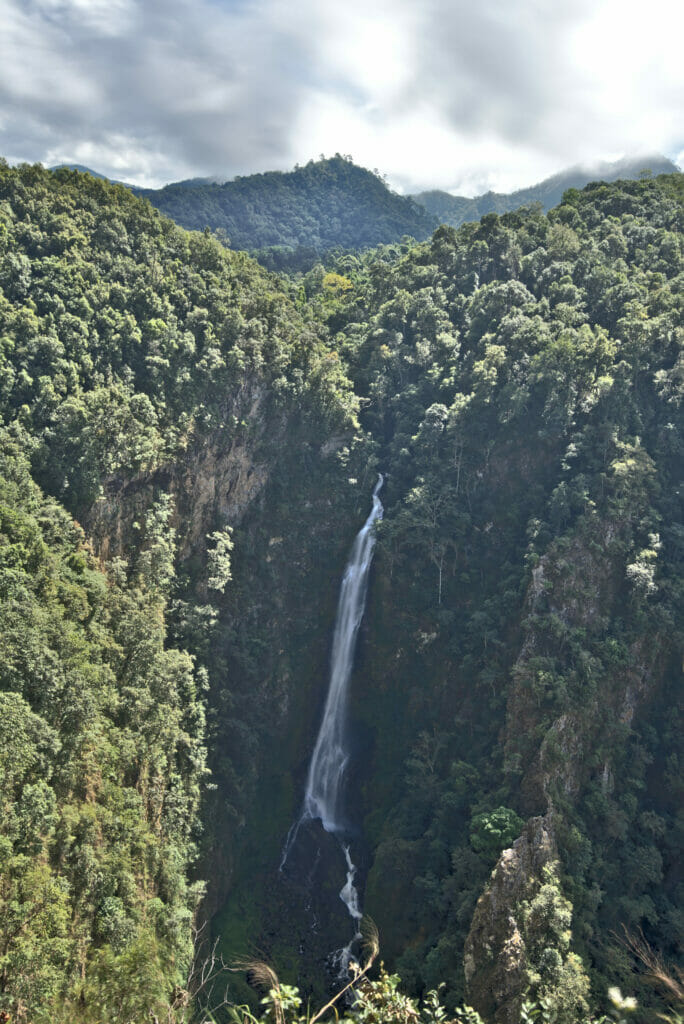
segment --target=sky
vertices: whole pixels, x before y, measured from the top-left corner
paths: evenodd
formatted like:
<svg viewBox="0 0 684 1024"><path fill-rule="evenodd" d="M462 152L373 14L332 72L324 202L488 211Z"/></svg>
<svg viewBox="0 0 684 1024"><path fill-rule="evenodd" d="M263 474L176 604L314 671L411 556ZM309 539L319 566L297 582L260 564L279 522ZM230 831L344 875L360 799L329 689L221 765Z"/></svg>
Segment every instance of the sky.
<svg viewBox="0 0 684 1024"><path fill-rule="evenodd" d="M350 154L356 163L379 171L402 193L437 187L465 195L528 186L568 166L659 152L684 165L684 5L674 0L333 0L0 0L0 154L10 161L79 162L114 178L150 186L194 176L232 176L274 169L286 170L320 155Z"/></svg>

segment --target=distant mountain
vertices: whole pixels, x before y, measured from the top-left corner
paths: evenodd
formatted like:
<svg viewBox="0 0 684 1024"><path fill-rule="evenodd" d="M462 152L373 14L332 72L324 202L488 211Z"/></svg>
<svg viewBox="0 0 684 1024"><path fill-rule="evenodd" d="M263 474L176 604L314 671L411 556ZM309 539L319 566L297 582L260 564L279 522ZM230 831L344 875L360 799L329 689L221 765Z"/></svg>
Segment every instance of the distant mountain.
<svg viewBox="0 0 684 1024"><path fill-rule="evenodd" d="M403 197L391 191L379 176L338 155L299 167L290 172L270 172L241 177L222 184L195 178L159 189L134 189L180 225L190 229L221 229L228 237L231 247L255 252L264 264L275 269L305 269L333 248L358 249L396 241L407 235L420 240L428 238L438 225L438 219L410 197Z"/></svg>
<svg viewBox="0 0 684 1024"><path fill-rule="evenodd" d="M337 154L333 158L314 161L288 172L275 171L239 177L227 182L219 176L190 178L153 190L126 185L180 225L188 229L223 231L231 248L250 251L267 268L277 270L307 270L333 249L361 249L397 241L407 235L419 240L427 239L441 222L456 226L494 212L499 214L538 202L546 210L558 204L567 188L581 188L595 180L637 179L646 168L655 175L678 170L666 157L655 155L586 167L572 167L533 186L507 194L490 192L472 199L438 190L426 191L413 196L401 196L391 190L380 176ZM63 164L59 167L77 170L101 179L107 177L81 164Z"/></svg>
<svg viewBox="0 0 684 1024"><path fill-rule="evenodd" d="M65 169L77 171L81 173L86 173L96 178L106 180L110 180L108 177L96 171L85 165L74 163L62 163L60 164L51 166L49 170L53 171Z"/></svg>
<svg viewBox="0 0 684 1024"><path fill-rule="evenodd" d="M165 187L180 186L187 188L193 188L202 187L208 185L224 185L229 179L223 176L205 176L203 177L196 177L185 179L172 183Z"/></svg>
<svg viewBox="0 0 684 1024"><path fill-rule="evenodd" d="M66 169L88 174L95 178L103 180L109 181L113 184L120 184L135 190L135 187L129 183L116 179L112 179L96 171L85 165L74 163L62 163L60 164L51 166L49 170L54 171Z"/></svg>
<svg viewBox="0 0 684 1024"><path fill-rule="evenodd" d="M559 204L565 191L570 188L581 188L595 180L610 182L620 179L634 180L640 177L644 170L650 170L653 175L674 173L680 170L673 162L661 155L649 155L637 158L628 158L612 163L604 163L589 167L575 166L546 179L539 184L507 194L498 193L491 191L473 198L458 196L439 190L427 191L414 195L414 199L442 222L456 227L467 221L475 221L490 212L503 213L539 202L545 211Z"/></svg>

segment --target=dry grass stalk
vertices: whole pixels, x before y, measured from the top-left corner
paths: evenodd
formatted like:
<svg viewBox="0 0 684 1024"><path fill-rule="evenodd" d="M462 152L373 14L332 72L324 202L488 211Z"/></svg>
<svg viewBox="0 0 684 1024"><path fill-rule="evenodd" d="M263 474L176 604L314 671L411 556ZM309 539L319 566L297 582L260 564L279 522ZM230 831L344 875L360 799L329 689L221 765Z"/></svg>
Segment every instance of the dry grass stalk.
<svg viewBox="0 0 684 1024"><path fill-rule="evenodd" d="M325 1012L333 1007L341 997L367 974L378 955L379 949L379 936L377 928L372 919L366 916L362 919L360 930L362 937L362 947L366 955L366 962L364 966L349 964L353 974L352 979L324 1006L310 1019L309 1024L313 1024L322 1017Z"/></svg>
<svg viewBox="0 0 684 1024"><path fill-rule="evenodd" d="M276 1024L285 1024L283 1011L280 997L281 993L279 980L274 970L264 961L253 959L237 959L229 969L248 973L250 984L269 992L274 992L273 1006Z"/></svg>
<svg viewBox="0 0 684 1024"><path fill-rule="evenodd" d="M646 967L647 975L673 998L678 1005L684 1004L684 973L678 966L674 969L676 977L667 969L658 955L649 944L640 929L638 937L631 933L623 926L624 937L620 938L620 942Z"/></svg>

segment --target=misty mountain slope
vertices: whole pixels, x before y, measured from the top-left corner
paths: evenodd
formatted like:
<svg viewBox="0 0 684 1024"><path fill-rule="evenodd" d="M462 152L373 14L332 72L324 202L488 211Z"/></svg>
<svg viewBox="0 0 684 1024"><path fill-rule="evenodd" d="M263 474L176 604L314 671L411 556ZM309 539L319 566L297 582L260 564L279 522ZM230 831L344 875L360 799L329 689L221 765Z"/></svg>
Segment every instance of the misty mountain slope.
<svg viewBox="0 0 684 1024"><path fill-rule="evenodd" d="M552 176L533 186L517 190L509 194L490 192L471 198L451 194L441 190L431 190L416 194L412 197L442 222L456 227L467 221L474 221L491 212L502 213L535 203L540 203L545 212L560 203L564 192L570 188L582 188L590 182L599 180L609 182L621 179L638 179L644 170L649 170L653 175L676 173L678 169L674 163L661 155L654 154L636 159L627 158L613 163L604 163L593 168L573 167Z"/></svg>
<svg viewBox="0 0 684 1024"><path fill-rule="evenodd" d="M337 155L333 158L309 163L290 172L272 172L241 177L223 184L204 183L198 179L172 184L158 190L136 190L161 211L186 228L220 230L226 233L231 248L251 251L272 250L259 256L266 264L274 267L307 266L333 248L367 248L381 243L397 241L405 234L422 241L437 227L437 219L409 197L402 197L391 191L380 177Z"/></svg>

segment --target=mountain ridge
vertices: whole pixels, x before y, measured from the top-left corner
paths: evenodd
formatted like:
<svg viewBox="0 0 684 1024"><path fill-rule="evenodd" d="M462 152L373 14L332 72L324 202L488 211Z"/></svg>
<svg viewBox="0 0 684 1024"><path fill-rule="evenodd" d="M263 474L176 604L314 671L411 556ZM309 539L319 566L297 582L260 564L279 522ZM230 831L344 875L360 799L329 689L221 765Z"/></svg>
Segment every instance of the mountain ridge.
<svg viewBox="0 0 684 1024"><path fill-rule="evenodd" d="M285 171L270 171L224 179L220 176L188 178L155 190L117 181L187 229L215 231L225 245L252 253L267 269L281 271L306 271L336 250L359 250L396 242L407 236L424 242L442 222L456 227L490 213L505 213L539 201L545 211L559 204L566 189L583 187L595 180L637 179L646 167L654 174L678 171L674 163L659 153L590 166L573 166L535 184L509 193L488 192L471 198L436 189L404 196L393 191L378 173L357 165L348 157L338 154ZM112 180L81 164L63 164L51 170L70 169Z"/></svg>
<svg viewBox="0 0 684 1024"><path fill-rule="evenodd" d="M413 194L413 198L445 223L455 227L469 220L474 221L489 213L506 213L535 202L541 202L544 212L559 204L565 191L570 188L582 188L594 181L635 180L647 169L653 175L675 173L679 170L674 162L660 154L648 154L632 158L628 157L612 162L604 162L597 165L574 165L533 185L522 188L509 193L498 193L492 190L472 198L453 194L443 190L428 190Z"/></svg>
<svg viewBox="0 0 684 1024"><path fill-rule="evenodd" d="M310 162L289 172L272 171L236 178L223 184L205 183L196 179L169 185L160 190L142 189L133 190L183 227L198 230L206 228L225 233L232 247L256 253L261 262L273 269L309 267L335 248L352 249L367 248L397 240L406 235L424 241L438 225L437 218L412 199L391 191L379 176L337 154L330 159Z"/></svg>

